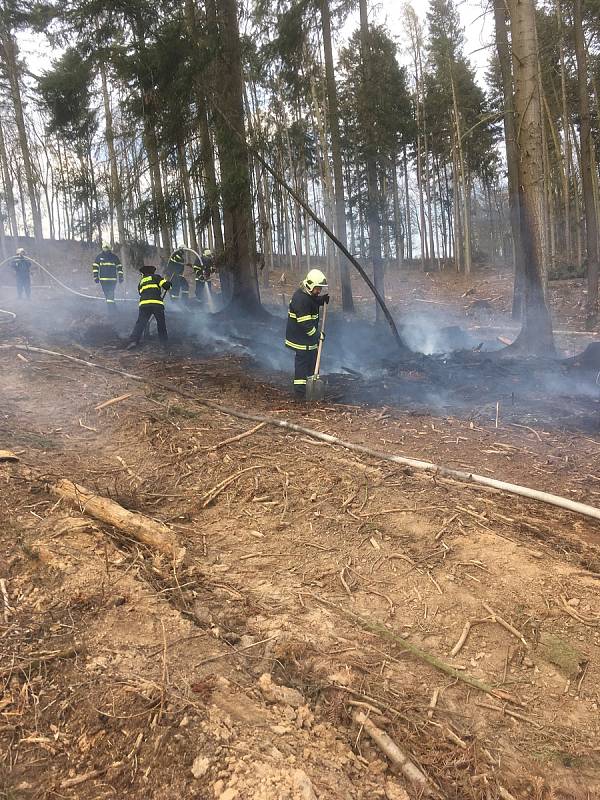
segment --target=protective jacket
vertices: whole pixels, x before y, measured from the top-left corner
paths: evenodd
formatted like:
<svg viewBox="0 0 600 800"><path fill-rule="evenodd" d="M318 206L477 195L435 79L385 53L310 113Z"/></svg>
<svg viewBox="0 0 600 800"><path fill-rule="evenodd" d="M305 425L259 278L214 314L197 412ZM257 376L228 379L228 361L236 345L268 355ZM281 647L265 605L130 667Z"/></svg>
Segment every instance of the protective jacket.
<svg viewBox="0 0 600 800"><path fill-rule="evenodd" d="M167 264L167 274L171 275L182 274L184 270L184 255L182 249L177 249L179 250L174 251L169 260Z"/></svg>
<svg viewBox="0 0 600 800"><path fill-rule="evenodd" d="M118 278L123 281L123 270L122 265L118 257L109 250L103 250L96 258L93 264L93 278L101 281L116 282Z"/></svg>
<svg viewBox="0 0 600 800"><path fill-rule="evenodd" d="M138 286L138 291L140 295L139 306L156 305L164 306L163 297L163 290L167 290L171 287L171 283L157 274L143 276L140 280Z"/></svg>
<svg viewBox="0 0 600 800"><path fill-rule="evenodd" d="M193 265L194 274L196 282L205 282L209 280L212 273L214 263L212 258L208 258L203 256L200 260L197 256Z"/></svg>
<svg viewBox="0 0 600 800"><path fill-rule="evenodd" d="M25 278L30 276L31 261L22 255L18 255L12 259L12 266L15 271L17 278Z"/></svg>
<svg viewBox="0 0 600 800"><path fill-rule="evenodd" d="M309 294L304 287L300 287L295 292L289 304L285 341L287 347L297 351L305 351L316 350L318 346L318 333L319 311L324 302L322 297Z"/></svg>

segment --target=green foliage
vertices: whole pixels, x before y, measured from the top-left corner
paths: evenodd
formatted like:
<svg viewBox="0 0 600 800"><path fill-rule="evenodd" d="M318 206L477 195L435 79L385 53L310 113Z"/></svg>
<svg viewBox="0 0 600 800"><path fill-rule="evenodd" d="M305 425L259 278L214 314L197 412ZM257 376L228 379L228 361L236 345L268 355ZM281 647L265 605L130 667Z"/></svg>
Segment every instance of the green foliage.
<svg viewBox="0 0 600 800"><path fill-rule="evenodd" d="M93 76L91 65L76 48L68 48L60 59L53 62L52 69L44 72L38 80L38 92L49 116L47 127L48 133L58 133L69 143L81 147L90 141L97 122L96 112L91 108L91 87Z"/></svg>
<svg viewBox="0 0 600 800"><path fill-rule="evenodd" d="M412 103L408 90L406 70L398 64L396 45L383 28L374 26L369 28L369 44L371 63L371 72L375 77L368 88L364 79L364 66L362 61L359 30L352 35L348 44L340 53L341 80L340 85L340 117L344 119L345 139L347 146L352 146L361 161L365 162L368 149L373 149L372 155L386 163L401 151L403 144L411 140L414 135L414 117Z"/></svg>

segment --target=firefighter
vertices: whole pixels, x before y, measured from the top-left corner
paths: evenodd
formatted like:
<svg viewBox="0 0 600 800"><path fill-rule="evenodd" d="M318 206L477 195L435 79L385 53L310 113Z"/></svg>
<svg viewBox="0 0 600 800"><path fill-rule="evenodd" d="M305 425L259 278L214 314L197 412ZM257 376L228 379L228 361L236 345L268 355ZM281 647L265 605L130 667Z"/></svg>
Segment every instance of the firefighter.
<svg viewBox="0 0 600 800"><path fill-rule="evenodd" d="M171 288L169 294L171 300L177 301L181 298L182 303L186 306L189 299L189 281L183 276L184 268L184 264L178 264L171 278Z"/></svg>
<svg viewBox="0 0 600 800"><path fill-rule="evenodd" d="M308 377L314 374L319 338L318 328L320 307L329 302L329 296L327 292L327 278L320 270L314 269L309 271L299 288L295 292L289 304L285 341L285 345L295 352L294 392L299 396L304 396Z"/></svg>
<svg viewBox="0 0 600 800"><path fill-rule="evenodd" d="M123 268L119 258L114 253L108 245L101 244L101 250L93 264L93 275L95 283L100 283L108 308L115 308L115 292L117 280L122 284L124 277Z"/></svg>
<svg viewBox="0 0 600 800"><path fill-rule="evenodd" d="M172 301L178 301L181 297L184 302L188 300L189 296L189 284L187 280L183 275L185 267L184 258L184 248L176 246L174 251L171 255L167 264L166 273L170 276L169 280L172 284L169 295Z"/></svg>
<svg viewBox="0 0 600 800"><path fill-rule="evenodd" d="M156 319L159 339L162 345L167 343L168 339L165 317L163 294L171 288L171 282L158 275L154 266L142 266L140 270L142 276L138 285L138 292L140 296L138 318L131 334L128 349L139 345L143 333L152 316Z"/></svg>
<svg viewBox="0 0 600 800"><path fill-rule="evenodd" d="M30 276L31 262L26 256L25 249L20 247L16 250L16 254L12 261L12 266L15 271L16 277L16 281L17 295L20 300L23 297L30 299L31 295L31 280Z"/></svg>
<svg viewBox="0 0 600 800"><path fill-rule="evenodd" d="M200 258L196 257L193 267L195 278L195 296L197 300L203 301L206 298L205 287L209 294L211 289L211 283L210 278L214 271L214 259L211 249L204 249Z"/></svg>
<svg viewBox="0 0 600 800"><path fill-rule="evenodd" d="M184 248L176 246L174 251L171 255L167 264L166 270L166 274L172 277L177 274L183 274L184 264Z"/></svg>

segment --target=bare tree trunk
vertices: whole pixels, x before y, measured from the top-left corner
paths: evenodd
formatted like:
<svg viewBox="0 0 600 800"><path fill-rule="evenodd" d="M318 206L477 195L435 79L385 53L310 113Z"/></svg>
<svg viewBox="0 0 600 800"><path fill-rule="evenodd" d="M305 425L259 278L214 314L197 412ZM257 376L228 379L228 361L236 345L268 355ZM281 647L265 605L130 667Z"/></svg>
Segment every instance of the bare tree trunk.
<svg viewBox="0 0 600 800"><path fill-rule="evenodd" d="M100 60L99 66L105 117L105 132L110 168L110 176L111 196L116 214L118 235L120 247L120 257L125 268L130 267L129 249L126 240L122 192L115 147L115 140L113 118L108 87L106 68L104 62Z"/></svg>
<svg viewBox="0 0 600 800"><path fill-rule="evenodd" d="M22 154L29 200L34 228L34 236L37 244L41 243L43 238L42 221L34 176L31 156L25 123L20 84L17 44L11 32L5 30L0 36L0 50L3 56L13 104L20 148Z"/></svg>
<svg viewBox="0 0 600 800"><path fill-rule="evenodd" d="M556 5L559 39L560 78L561 82L561 110L564 141L564 149L563 153L564 165L562 172L563 183L565 253L567 261L571 263L572 255L571 210L570 194L571 188L571 163L572 157L567 94L565 60L565 35L561 4L562 0L556 0Z"/></svg>
<svg viewBox="0 0 600 800"><path fill-rule="evenodd" d="M366 118L362 120L363 130L367 138L366 159L368 204L367 217L369 232L369 244L370 258L373 268L373 280L375 287L381 296L385 295L383 262L381 255L381 241L380 202L375 147L371 136L372 126L370 120ZM369 97L372 77L367 5L367 0L360 0L360 21L361 55L363 70L363 78L366 90L365 94ZM382 314L379 304L376 304L376 318L379 322L382 318Z"/></svg>
<svg viewBox="0 0 600 800"><path fill-rule="evenodd" d="M508 190L515 276L514 283L512 313L513 319L521 319L524 291L524 276L523 253L521 239L518 176L518 156L516 140L512 68L506 20L506 0L494 0L494 9L496 36L496 48L501 70L505 111L503 119L508 173Z"/></svg>
<svg viewBox="0 0 600 800"><path fill-rule="evenodd" d="M582 19L582 0L574 0L574 21L573 19L576 59L577 63L579 112L580 120L580 154L581 174L586 230L587 269L588 289L586 311L586 327L591 330L596 323L598 312L598 224L596 212L592 174L592 146L588 70Z"/></svg>
<svg viewBox="0 0 600 800"><path fill-rule="evenodd" d="M209 0L216 18L218 41L220 47L219 60L222 67L219 71L219 85L215 87L217 100L219 155L223 204L225 215L229 215L231 224L231 237L227 243L227 259L231 267L233 282L232 302L255 315L261 308L253 243L252 218L252 204L250 187L249 158L246 140L243 101L242 65L236 0Z"/></svg>
<svg viewBox="0 0 600 800"><path fill-rule="evenodd" d="M521 238L524 257L525 283L523 326L513 347L529 353L545 355L555 353L551 320L544 294L544 273L546 269L543 259L543 232L544 209L543 176L542 117L541 101L539 87L539 67L534 0L509 0L511 25L513 68L515 91L515 108L517 140Z"/></svg>
<svg viewBox="0 0 600 800"><path fill-rule="evenodd" d="M9 169L4 134L1 121L0 119L0 159L4 181L4 186L8 216L11 234L15 239L18 235L18 230L15 206L15 201L12 182L12 177Z"/></svg>
<svg viewBox="0 0 600 800"><path fill-rule="evenodd" d="M347 231L345 207L343 173L340 138L339 111L333 57L329 0L321 0L321 13L327 94L329 131L330 132L335 191L335 206L336 218L335 233L344 246L347 246ZM354 306L350 275L347 259L341 253L339 258L342 299L342 307L345 312L354 312Z"/></svg>

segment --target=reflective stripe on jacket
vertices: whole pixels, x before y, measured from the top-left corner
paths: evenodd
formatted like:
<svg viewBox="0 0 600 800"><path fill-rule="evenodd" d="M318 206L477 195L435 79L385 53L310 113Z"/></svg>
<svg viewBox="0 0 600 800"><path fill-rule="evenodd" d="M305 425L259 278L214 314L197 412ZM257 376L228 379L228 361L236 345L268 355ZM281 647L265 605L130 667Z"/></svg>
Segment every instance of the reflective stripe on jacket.
<svg viewBox="0 0 600 800"><path fill-rule="evenodd" d="M94 279L99 278L100 281L116 281L118 277L123 277L123 269L120 260L115 254L110 251L102 251L96 258L92 266Z"/></svg>
<svg viewBox="0 0 600 800"><path fill-rule="evenodd" d="M143 276L138 285L138 290L140 297L139 306L154 304L157 305L164 305L162 294L162 289L167 285L168 281L157 274Z"/></svg>
<svg viewBox="0 0 600 800"><path fill-rule="evenodd" d="M290 302L288 310L288 317L286 329L285 344L289 349L304 351L318 349L318 331L319 309L322 304L322 300L307 293L307 291L301 286L294 294Z"/></svg>

